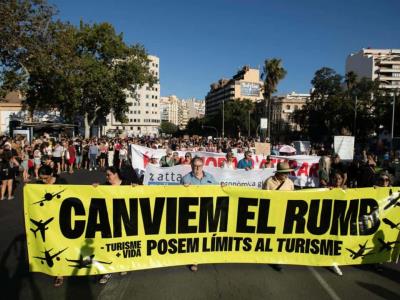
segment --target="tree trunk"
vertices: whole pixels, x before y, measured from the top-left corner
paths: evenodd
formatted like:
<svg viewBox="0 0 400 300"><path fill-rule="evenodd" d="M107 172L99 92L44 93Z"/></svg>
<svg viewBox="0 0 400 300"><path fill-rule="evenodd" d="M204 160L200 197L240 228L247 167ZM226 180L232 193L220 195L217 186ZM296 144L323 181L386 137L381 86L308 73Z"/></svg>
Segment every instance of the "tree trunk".
<svg viewBox="0 0 400 300"><path fill-rule="evenodd" d="M84 135L85 139L86 139L90 138L90 129L91 127L89 123L89 118L88 113L85 113L84 116L84 129L85 127Z"/></svg>

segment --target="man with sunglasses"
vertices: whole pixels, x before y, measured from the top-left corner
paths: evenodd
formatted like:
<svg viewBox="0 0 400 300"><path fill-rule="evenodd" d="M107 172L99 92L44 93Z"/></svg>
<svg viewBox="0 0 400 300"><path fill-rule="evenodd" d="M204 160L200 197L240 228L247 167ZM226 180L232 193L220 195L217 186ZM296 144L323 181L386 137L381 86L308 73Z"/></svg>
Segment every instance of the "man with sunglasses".
<svg viewBox="0 0 400 300"><path fill-rule="evenodd" d="M213 175L207 172L203 171L203 168L204 164L202 158L196 156L192 159L191 164L191 172L182 177L181 184L186 185L184 186L191 185L216 185L218 184Z"/></svg>
<svg viewBox="0 0 400 300"><path fill-rule="evenodd" d="M237 168L240 169L250 170L254 168L254 163L252 159L252 152L250 151L246 151L245 153L245 157L238 162Z"/></svg>
<svg viewBox="0 0 400 300"><path fill-rule="evenodd" d="M173 151L171 149L167 149L166 151L166 155L161 157L160 162L160 167L171 167L175 165L175 160L173 156Z"/></svg>

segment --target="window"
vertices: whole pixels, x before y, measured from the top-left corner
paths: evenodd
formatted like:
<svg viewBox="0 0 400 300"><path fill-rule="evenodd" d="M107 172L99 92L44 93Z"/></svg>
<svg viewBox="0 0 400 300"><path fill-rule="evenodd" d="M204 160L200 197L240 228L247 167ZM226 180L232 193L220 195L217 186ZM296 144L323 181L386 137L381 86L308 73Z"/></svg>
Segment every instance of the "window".
<svg viewBox="0 0 400 300"><path fill-rule="evenodd" d="M137 130L140 131L141 129L141 127L137 127Z"/></svg>
<svg viewBox="0 0 400 300"><path fill-rule="evenodd" d="M155 99L158 99L158 96L155 96Z"/></svg>
<svg viewBox="0 0 400 300"><path fill-rule="evenodd" d="M131 125L130 130L133 130L133 126L132 127Z"/></svg>
<svg viewBox="0 0 400 300"><path fill-rule="evenodd" d="M149 105L149 103L146 103L146 107L150 106Z"/></svg>
<svg viewBox="0 0 400 300"><path fill-rule="evenodd" d="M298 109L298 105L295 105L294 108L296 111Z"/></svg>
<svg viewBox="0 0 400 300"><path fill-rule="evenodd" d="M149 111L144 112L147 114L149 114Z"/></svg>
<svg viewBox="0 0 400 300"><path fill-rule="evenodd" d="M157 104L155 104L155 107L157 107Z"/></svg>
<svg viewBox="0 0 400 300"><path fill-rule="evenodd" d="M286 105L286 109L289 110L291 109L290 105Z"/></svg>
<svg viewBox="0 0 400 300"><path fill-rule="evenodd" d="M146 99L149 99L149 95L146 95Z"/></svg>
<svg viewBox="0 0 400 300"><path fill-rule="evenodd" d="M394 73L393 72L392 77L397 77L395 78L400 77L400 73Z"/></svg>
<svg viewBox="0 0 400 300"><path fill-rule="evenodd" d="M131 123L132 121L132 119L128 119L130 120Z"/></svg>
<svg viewBox="0 0 400 300"><path fill-rule="evenodd" d="M125 126L122 126L122 130L125 130Z"/></svg>

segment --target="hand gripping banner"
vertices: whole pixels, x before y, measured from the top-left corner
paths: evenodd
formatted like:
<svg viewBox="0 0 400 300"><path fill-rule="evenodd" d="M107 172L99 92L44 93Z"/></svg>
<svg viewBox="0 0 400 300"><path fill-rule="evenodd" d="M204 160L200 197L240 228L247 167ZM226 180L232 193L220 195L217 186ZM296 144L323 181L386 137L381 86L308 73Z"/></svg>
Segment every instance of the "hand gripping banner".
<svg viewBox="0 0 400 300"><path fill-rule="evenodd" d="M51 275L87 275L191 264L214 263L272 263L320 266L362 264L395 261L399 258L400 208L400 188L331 189L318 189L289 192L260 190L235 187L205 186L113 186L42 185L30 185L24 187L25 222L30 268L34 272L41 272Z"/></svg>

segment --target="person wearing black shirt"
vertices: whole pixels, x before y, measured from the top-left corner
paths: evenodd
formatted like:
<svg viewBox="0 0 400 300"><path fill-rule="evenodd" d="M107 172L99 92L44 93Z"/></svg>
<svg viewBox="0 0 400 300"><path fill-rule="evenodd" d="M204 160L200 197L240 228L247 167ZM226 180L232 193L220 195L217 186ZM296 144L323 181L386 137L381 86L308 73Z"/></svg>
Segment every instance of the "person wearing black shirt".
<svg viewBox="0 0 400 300"><path fill-rule="evenodd" d="M83 148L82 143L79 139L75 145L76 155L76 165L77 169L80 169L81 167L83 155Z"/></svg>

